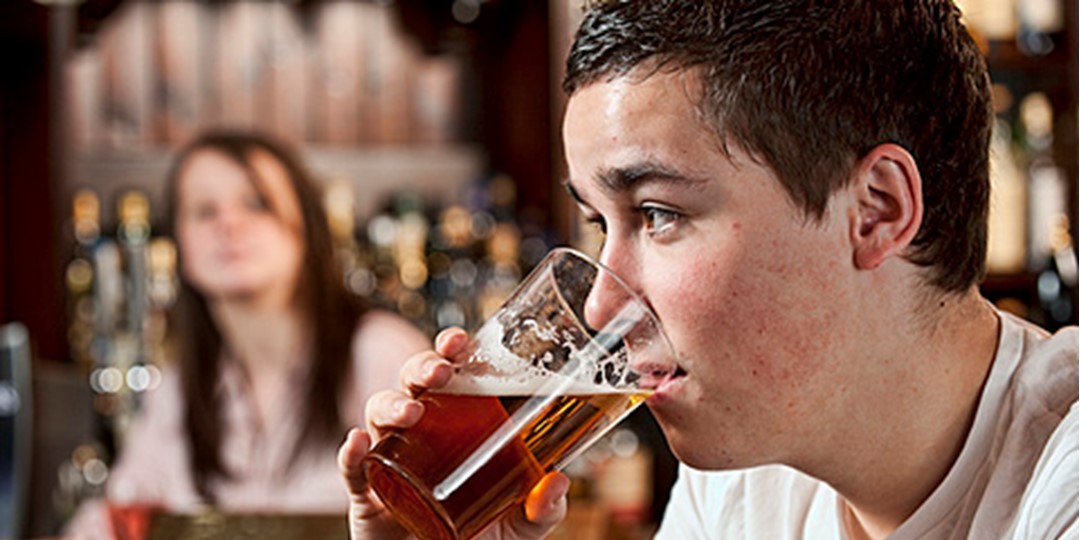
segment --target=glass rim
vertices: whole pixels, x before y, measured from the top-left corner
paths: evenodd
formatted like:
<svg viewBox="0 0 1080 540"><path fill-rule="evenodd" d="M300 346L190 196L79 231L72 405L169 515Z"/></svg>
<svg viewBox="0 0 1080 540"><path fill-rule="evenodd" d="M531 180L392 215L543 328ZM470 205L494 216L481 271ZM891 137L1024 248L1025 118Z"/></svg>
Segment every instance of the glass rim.
<svg viewBox="0 0 1080 540"><path fill-rule="evenodd" d="M566 253L584 260L600 269L615 279L618 284L628 293L632 300L641 306L646 316L651 320L668 351L671 357L671 361L677 363L678 359L676 351L665 330L654 311L651 305L616 272L594 257L578 249L568 246L555 246L543 257L533 270L538 270L548 259L557 253ZM525 277L522 282L526 281L531 277L532 271L530 275Z"/></svg>

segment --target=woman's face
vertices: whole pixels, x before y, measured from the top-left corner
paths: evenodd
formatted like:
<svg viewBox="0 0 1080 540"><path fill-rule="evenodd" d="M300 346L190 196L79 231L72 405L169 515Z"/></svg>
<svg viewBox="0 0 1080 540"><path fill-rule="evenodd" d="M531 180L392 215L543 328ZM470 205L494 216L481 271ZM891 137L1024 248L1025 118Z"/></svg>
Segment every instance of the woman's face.
<svg viewBox="0 0 1080 540"><path fill-rule="evenodd" d="M285 168L269 153L255 150L247 157L262 185L257 186L239 165L221 152L211 149L201 149L189 156L178 177L176 227L184 277L211 302L238 302L270 307L286 306L292 301L304 252L302 236L303 224L299 204Z"/></svg>

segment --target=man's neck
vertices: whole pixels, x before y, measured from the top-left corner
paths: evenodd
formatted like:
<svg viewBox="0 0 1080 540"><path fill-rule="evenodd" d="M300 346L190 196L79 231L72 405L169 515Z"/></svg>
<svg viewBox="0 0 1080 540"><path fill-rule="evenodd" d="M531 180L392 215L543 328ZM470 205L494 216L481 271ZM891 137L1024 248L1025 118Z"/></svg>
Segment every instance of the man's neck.
<svg viewBox="0 0 1080 540"><path fill-rule="evenodd" d="M840 460L834 459L820 477L832 485L844 499L848 509L844 521L852 538L883 538L896 529L917 510L943 480L959 456L972 425L984 384L996 352L1000 322L989 304L973 290L964 296L947 298L932 315L934 324L913 323L906 341L877 349L877 356L868 358L879 373L867 375L865 407L851 413L849 443Z"/></svg>

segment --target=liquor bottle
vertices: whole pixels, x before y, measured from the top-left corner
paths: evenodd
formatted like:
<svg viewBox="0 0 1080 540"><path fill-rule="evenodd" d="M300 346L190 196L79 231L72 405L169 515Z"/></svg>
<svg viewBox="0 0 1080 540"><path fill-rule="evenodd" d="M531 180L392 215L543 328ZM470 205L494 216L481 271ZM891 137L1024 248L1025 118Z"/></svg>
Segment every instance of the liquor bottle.
<svg viewBox="0 0 1080 540"><path fill-rule="evenodd" d="M496 224L486 244L488 253L482 263L483 287L477 300L480 320L485 320L495 313L512 292L523 276L519 265L521 238L520 230L514 222L505 221Z"/></svg>
<svg viewBox="0 0 1080 540"><path fill-rule="evenodd" d="M96 437L104 449L102 454L115 455L114 416L120 408L120 394L124 386L124 374L115 367L118 350L116 336L124 317L126 296L121 248L112 234L101 234L94 242L92 251L87 256L91 262L93 274L91 292L92 304L90 353L86 367L88 384L92 392ZM84 209L101 208L94 200L98 197L86 192L80 203ZM86 221L77 237L85 233L84 241L94 236L92 226Z"/></svg>
<svg viewBox="0 0 1080 540"><path fill-rule="evenodd" d="M95 369L90 378L91 387L97 394L104 394L111 385L100 385L98 379L101 372L113 365L113 341L122 316L125 295L123 284L122 259L119 247L113 239L103 239L93 256L93 265L95 280L93 292L95 309L94 326L94 335L91 354L94 360Z"/></svg>
<svg viewBox="0 0 1080 540"><path fill-rule="evenodd" d="M1018 23L1017 18L1017 7L1016 0L957 0L957 4L963 15L965 23L973 33L991 41L1011 41L1016 36Z"/></svg>
<svg viewBox="0 0 1080 540"><path fill-rule="evenodd" d="M438 329L454 326L467 327L476 322L471 300L476 281L476 273L473 261L476 255L477 239L473 214L462 205L450 204L439 213L438 225L433 232L428 250L428 264L430 275L428 286L428 294L434 307L434 326Z"/></svg>
<svg viewBox="0 0 1080 540"><path fill-rule="evenodd" d="M149 243L148 250L148 298L150 306L156 310L164 310L169 308L176 299L178 292L177 267L177 249L175 243L168 237L153 237Z"/></svg>
<svg viewBox="0 0 1080 540"><path fill-rule="evenodd" d="M72 229L75 241L74 253L66 268L65 275L69 322L68 340L72 358L76 363L88 371L93 364L92 349L94 333L94 320L97 309L95 305L93 289L95 280L93 262L94 251L100 236L100 202L96 194L88 189L80 189L74 195L72 205Z"/></svg>
<svg viewBox="0 0 1080 540"><path fill-rule="evenodd" d="M124 274L125 288L127 292L123 333L130 334L135 348L132 363L146 364L146 356L142 341L144 324L149 302L148 288L149 278L147 249L150 238L149 202L145 194L138 191L129 191L121 196L119 203L119 224L117 237L123 253L125 268Z"/></svg>
<svg viewBox="0 0 1080 540"><path fill-rule="evenodd" d="M1077 323L1077 293L1078 271L1077 254L1069 230L1069 222L1066 215L1058 214L1053 220L1054 224L1046 250L1039 250L1044 254L1045 262L1037 278L1037 292L1041 324L1050 330L1055 330L1063 326Z"/></svg>
<svg viewBox="0 0 1080 540"><path fill-rule="evenodd" d="M335 258L348 287L352 274L357 271L360 265L360 254L355 235L355 208L354 191L348 180L341 178L328 181L324 194L323 202L332 239Z"/></svg>
<svg viewBox="0 0 1080 540"><path fill-rule="evenodd" d="M178 296L179 286L177 271L177 249L172 239L165 237L155 237L150 240L148 247L148 307L146 320L144 324L144 339L148 363L145 371L136 370L128 382L133 383L133 390L140 392L156 387L160 379L160 368L167 360L168 312Z"/></svg>
<svg viewBox="0 0 1080 540"><path fill-rule="evenodd" d="M652 501L653 483L652 473L653 465L653 454L631 427L619 427L606 436L607 458L595 464L594 481L596 495L602 505L609 513L614 524L624 529L632 530L648 521Z"/></svg>
<svg viewBox="0 0 1080 540"><path fill-rule="evenodd" d="M994 121L990 157L991 200L988 223L987 270L993 274L1019 274L1025 269L1027 262L1026 214L1027 202L1027 183L1023 172L1018 166L1015 152L1011 142L1013 129L1000 117Z"/></svg>
<svg viewBox="0 0 1080 540"><path fill-rule="evenodd" d="M370 299L374 305L387 308L393 309L401 287L398 270L394 260L393 247L396 241L398 231L397 222L392 213L388 211L378 213L366 224L366 244L370 246L369 253L371 271L375 282L375 286Z"/></svg>
<svg viewBox="0 0 1080 540"><path fill-rule="evenodd" d="M147 196L135 189L122 194L118 201L118 214L117 241L123 297L122 311L110 336L109 354L98 377L98 385L103 392L103 402L108 403L108 409L103 411L115 446L122 447L125 435L138 407L139 394L149 387L149 355L145 333L149 312L149 294L148 245L150 238L150 210Z"/></svg>
<svg viewBox="0 0 1080 540"><path fill-rule="evenodd" d="M1065 25L1062 0L1017 0L1017 33L1016 40L1017 48L1023 53L1030 56L1040 56L1048 54L1055 49Z"/></svg>
<svg viewBox="0 0 1080 540"><path fill-rule="evenodd" d="M487 320L509 296L523 276L520 262L522 235L517 221L516 198L516 187L511 177L505 174L496 174L486 186L487 196L490 206L490 213L496 221L485 241L485 255L481 263L481 275L484 282L477 299L477 307L480 319Z"/></svg>
<svg viewBox="0 0 1080 540"><path fill-rule="evenodd" d="M1054 229L1057 216L1067 213L1066 204L1067 196L1066 175L1055 159L1053 153L1053 136L1054 118L1051 104L1045 93L1033 92L1024 97L1020 105L1020 123L1027 176L1028 191L1027 228L1029 252L1028 269L1033 272L1039 272L1047 262L1047 252L1052 242L1051 235Z"/></svg>
<svg viewBox="0 0 1080 540"><path fill-rule="evenodd" d="M401 286L396 295L396 308L398 312L423 328L430 329L430 316L428 302L424 294L429 276L426 253L430 228L428 219L424 212L422 201L414 194L400 193L395 201L396 211L396 233L392 247L393 262L398 272L398 281Z"/></svg>

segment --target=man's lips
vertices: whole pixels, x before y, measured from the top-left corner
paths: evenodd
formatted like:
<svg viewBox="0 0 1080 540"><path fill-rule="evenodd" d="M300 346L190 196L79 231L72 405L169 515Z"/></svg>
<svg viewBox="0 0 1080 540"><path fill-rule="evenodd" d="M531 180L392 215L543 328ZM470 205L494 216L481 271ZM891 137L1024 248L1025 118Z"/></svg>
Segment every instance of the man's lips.
<svg viewBox="0 0 1080 540"><path fill-rule="evenodd" d="M644 366L636 366L635 370L640 376L639 387L656 391L673 382L686 376L687 374L685 370L679 366L659 365L648 365Z"/></svg>
<svg viewBox="0 0 1080 540"><path fill-rule="evenodd" d="M648 401L655 402L662 401L678 392L678 388L686 377L687 373L683 368L676 366L675 370L671 372L659 382L654 388L654 392Z"/></svg>

